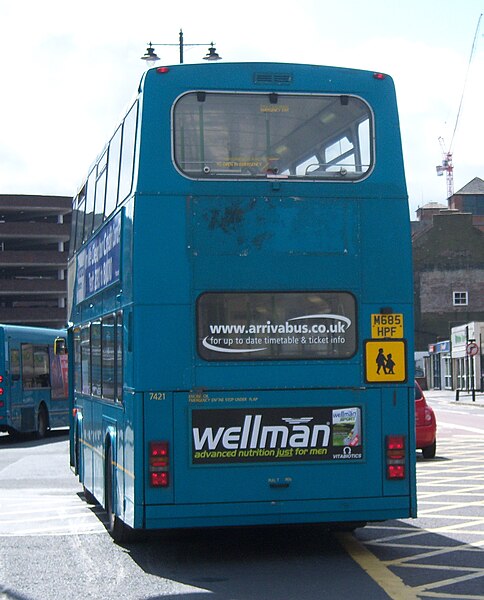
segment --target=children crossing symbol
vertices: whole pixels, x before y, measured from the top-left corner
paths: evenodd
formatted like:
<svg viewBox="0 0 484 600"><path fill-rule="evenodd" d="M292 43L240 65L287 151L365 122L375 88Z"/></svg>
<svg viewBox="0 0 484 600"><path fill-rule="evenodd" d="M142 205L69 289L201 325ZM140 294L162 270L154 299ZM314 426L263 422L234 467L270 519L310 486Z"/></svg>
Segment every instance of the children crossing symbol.
<svg viewBox="0 0 484 600"><path fill-rule="evenodd" d="M383 383L402 382L406 381L407 376L406 369L406 345L405 340L367 340L365 343L365 377L367 382L375 383L379 382Z"/></svg>
<svg viewBox="0 0 484 600"><path fill-rule="evenodd" d="M395 364L391 353L385 356L383 348L379 348L376 360L377 368L377 374L381 374L380 373L383 368L383 374L394 374L394 370Z"/></svg>

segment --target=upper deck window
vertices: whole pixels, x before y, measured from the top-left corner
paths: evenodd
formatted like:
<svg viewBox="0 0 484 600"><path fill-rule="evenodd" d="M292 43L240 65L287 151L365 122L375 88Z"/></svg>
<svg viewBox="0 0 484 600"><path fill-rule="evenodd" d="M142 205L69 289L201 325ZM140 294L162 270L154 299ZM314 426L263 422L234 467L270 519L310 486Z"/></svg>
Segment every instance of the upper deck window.
<svg viewBox="0 0 484 600"><path fill-rule="evenodd" d="M346 95L304 95L194 92L183 95L174 106L174 155L176 164L182 173L193 178L252 178L283 177L310 180L355 180L364 177L370 171L372 160L372 118L368 105L359 98Z"/></svg>

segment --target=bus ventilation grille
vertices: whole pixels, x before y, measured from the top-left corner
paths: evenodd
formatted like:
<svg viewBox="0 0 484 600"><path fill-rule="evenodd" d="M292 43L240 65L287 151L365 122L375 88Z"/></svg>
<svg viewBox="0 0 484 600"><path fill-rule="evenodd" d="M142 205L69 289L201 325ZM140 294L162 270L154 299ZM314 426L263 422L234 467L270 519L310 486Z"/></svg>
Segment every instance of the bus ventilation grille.
<svg viewBox="0 0 484 600"><path fill-rule="evenodd" d="M292 83L292 74L288 73L254 73L254 84L267 84L286 85Z"/></svg>

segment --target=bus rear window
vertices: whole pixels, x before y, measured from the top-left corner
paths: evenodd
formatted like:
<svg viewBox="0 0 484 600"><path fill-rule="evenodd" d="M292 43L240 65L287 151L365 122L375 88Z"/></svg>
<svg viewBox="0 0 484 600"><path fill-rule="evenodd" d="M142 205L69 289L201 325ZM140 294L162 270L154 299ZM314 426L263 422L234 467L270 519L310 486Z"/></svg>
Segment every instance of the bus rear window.
<svg viewBox="0 0 484 600"><path fill-rule="evenodd" d="M182 96L174 107L174 156L177 167L184 174L193 178L259 178L276 177L309 180L353 180L362 178L370 171L372 159L372 121L369 106L359 98L346 95L308 95L192 92Z"/></svg>
<svg viewBox="0 0 484 600"><path fill-rule="evenodd" d="M204 293L197 300L198 353L203 359L217 361L339 359L350 358L356 351L356 304L352 294L345 292L263 292L259 293Z"/></svg>

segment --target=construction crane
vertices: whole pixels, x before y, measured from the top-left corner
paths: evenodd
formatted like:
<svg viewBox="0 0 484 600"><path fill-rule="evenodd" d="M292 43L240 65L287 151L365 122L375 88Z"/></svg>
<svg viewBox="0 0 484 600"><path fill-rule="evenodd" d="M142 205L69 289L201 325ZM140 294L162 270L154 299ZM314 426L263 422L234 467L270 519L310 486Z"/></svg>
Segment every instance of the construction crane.
<svg viewBox="0 0 484 600"><path fill-rule="evenodd" d="M454 194L453 164L452 159L453 155L452 151L452 147L457 129L464 98L468 75L474 54L480 28L480 24L483 14L481 13L479 17L474 37L467 69L455 124L451 141L449 148L446 150L445 144L442 137L438 137L442 149L443 157L441 165L436 166L437 175L442 177L445 172L446 174L447 192L447 200Z"/></svg>
<svg viewBox="0 0 484 600"><path fill-rule="evenodd" d="M442 164L436 166L437 176L443 176L444 172L446 173L447 191L447 199L453 195L454 191L453 171L452 154L451 150L445 151L445 144L443 138L439 136L439 141L442 149L443 157Z"/></svg>

